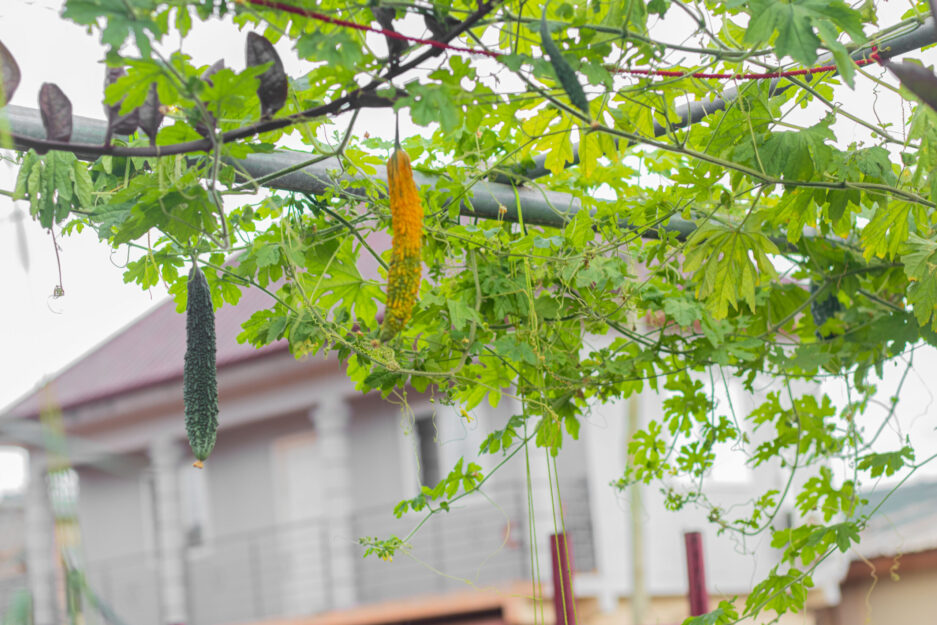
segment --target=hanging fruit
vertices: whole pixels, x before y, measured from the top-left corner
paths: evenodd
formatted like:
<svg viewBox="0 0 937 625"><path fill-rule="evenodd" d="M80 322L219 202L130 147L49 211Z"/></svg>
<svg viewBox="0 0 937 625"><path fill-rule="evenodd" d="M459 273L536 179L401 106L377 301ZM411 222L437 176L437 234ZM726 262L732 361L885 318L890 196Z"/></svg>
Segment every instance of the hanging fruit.
<svg viewBox="0 0 937 625"><path fill-rule="evenodd" d="M399 142L387 165L387 170L393 237L392 242L392 256L389 268L385 316L381 327L380 340L387 341L400 332L409 320L418 294L421 275L421 252L423 211L412 171L410 159L407 153L399 147Z"/></svg>
<svg viewBox="0 0 937 625"><path fill-rule="evenodd" d="M575 72L566 60L557 46L552 40L546 18L546 9L544 9L540 25L541 45L543 50L547 55L559 82L566 92L572 104L581 110L586 116L590 116L587 98Z"/></svg>
<svg viewBox="0 0 937 625"><path fill-rule="evenodd" d="M216 367L216 344L214 312L207 280L197 264L193 263L187 282L186 331L186 348L183 374L185 425L190 446L197 460L194 465L200 469L214 447L218 422L218 401Z"/></svg>

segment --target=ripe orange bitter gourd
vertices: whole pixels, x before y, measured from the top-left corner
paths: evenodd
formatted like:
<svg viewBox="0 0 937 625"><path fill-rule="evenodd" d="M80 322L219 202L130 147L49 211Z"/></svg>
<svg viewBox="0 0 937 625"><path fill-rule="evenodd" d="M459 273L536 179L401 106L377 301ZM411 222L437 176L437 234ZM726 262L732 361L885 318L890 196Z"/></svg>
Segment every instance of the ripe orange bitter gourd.
<svg viewBox="0 0 937 625"><path fill-rule="evenodd" d="M387 341L400 332L409 320L416 300L421 278L421 248L423 211L407 153L398 147L387 162L388 183L393 236L391 261L389 268L385 316L381 327L380 340Z"/></svg>

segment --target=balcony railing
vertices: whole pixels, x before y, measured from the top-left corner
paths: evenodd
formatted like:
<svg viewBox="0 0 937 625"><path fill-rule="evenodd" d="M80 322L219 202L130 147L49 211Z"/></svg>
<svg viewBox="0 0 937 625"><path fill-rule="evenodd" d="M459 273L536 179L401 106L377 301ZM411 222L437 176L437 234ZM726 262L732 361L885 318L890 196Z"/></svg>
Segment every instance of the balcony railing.
<svg viewBox="0 0 937 625"><path fill-rule="evenodd" d="M390 505L355 512L344 527L328 527L322 518L210 539L208 544L190 549L186 562L191 625L218 625L318 613L334 609L335 584L341 583L333 574L329 555L336 543L346 542L357 554L362 552L356 541L360 536L405 536L419 518L393 519ZM522 484L507 484L486 490L487 497L473 496L427 523L413 540L413 550L400 553L389 563L373 557L355 559L354 579L346 581L357 605L476 587L488 588L531 578L530 542L526 487ZM157 558L152 553L88 564L85 569L90 585L119 616L132 625L159 625ZM584 479L562 485L567 532L571 541L576 571L594 570L594 554L586 484ZM537 527L539 541L544 542L553 528ZM550 562L539 562L542 575L549 572Z"/></svg>
<svg viewBox="0 0 937 625"><path fill-rule="evenodd" d="M26 575L14 575L0 578L0 623L5 623L4 618L15 597L27 588L28 582Z"/></svg>

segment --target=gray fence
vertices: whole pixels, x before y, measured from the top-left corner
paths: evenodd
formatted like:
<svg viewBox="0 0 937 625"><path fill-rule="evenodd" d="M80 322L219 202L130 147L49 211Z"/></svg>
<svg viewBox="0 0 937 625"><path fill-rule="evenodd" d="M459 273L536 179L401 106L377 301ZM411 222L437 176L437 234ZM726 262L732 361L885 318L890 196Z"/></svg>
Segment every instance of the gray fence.
<svg viewBox="0 0 937 625"><path fill-rule="evenodd" d="M419 519L419 514L395 520L388 505L354 513L345 531L330 531L320 519L212 538L207 544L190 549L187 559L190 625L217 625L325 612L332 608L333 584L329 554L336 541L346 542L357 554L364 551L356 543L358 536L404 537ZM353 585L357 605L477 587L488 588L531 578L527 497L525 484L505 484L486 491L488 497L470 496L429 521L412 540L412 549L405 549L387 563L375 557L356 558ZM132 625L159 625L156 555L144 553L136 556L93 563L86 567L88 582L117 615ZM566 520L576 571L591 571L595 565L587 487L584 479L561 484ZM537 528L538 540L545 541L552 528ZM540 562L541 574L549 574L550 562Z"/></svg>
<svg viewBox="0 0 937 625"><path fill-rule="evenodd" d="M88 587L117 615L131 625L159 625L160 621L157 564L155 553L142 553L130 556L110 559L87 565L83 568ZM87 602L82 601L85 611L90 613L88 619L89 625L102 624L106 622L101 616L87 609Z"/></svg>
<svg viewBox="0 0 937 625"><path fill-rule="evenodd" d="M4 616L16 595L27 588L28 583L25 575L17 575L0 579L0 622L3 622Z"/></svg>

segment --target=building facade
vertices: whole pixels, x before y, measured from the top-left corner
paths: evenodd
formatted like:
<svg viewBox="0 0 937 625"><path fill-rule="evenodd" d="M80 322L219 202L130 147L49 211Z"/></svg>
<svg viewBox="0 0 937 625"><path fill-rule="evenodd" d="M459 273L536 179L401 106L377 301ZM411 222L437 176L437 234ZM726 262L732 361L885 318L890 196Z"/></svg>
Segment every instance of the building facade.
<svg viewBox="0 0 937 625"><path fill-rule="evenodd" d="M26 589L25 575L26 571L25 528L25 511L23 497L11 495L6 497L0 496L0 606L5 606L10 604L18 593ZM0 616L4 613L0 609Z"/></svg>
<svg viewBox="0 0 937 625"><path fill-rule="evenodd" d="M62 562L83 571L92 595L129 625L218 625L286 619L334 620L352 624L462 618L520 623L549 615L529 599L534 582L550 588L549 534L565 529L572 545L576 595L585 617L617 614L637 590L648 597L647 622L681 621L686 615L686 574L682 535L687 530L703 530L710 592L720 595L742 594L777 561L765 543L745 544L717 534L702 511L667 512L659 491L618 492L608 485L624 471L629 414L643 420L661 411L661 397L649 393L627 402L596 406L582 424L580 441L568 441L555 462L535 448L515 454L477 493L438 513L411 536L422 515L393 516L394 504L419 493L420 484L435 484L462 457L480 463L486 472L505 459L502 455L476 456L484 435L520 410L507 399L496 408L483 404L468 418L411 390L403 400L356 392L340 364L329 357L294 358L282 342L258 350L235 341L243 322L265 303L263 293L246 291L239 305L217 311L220 412L218 442L204 469L194 469L185 438L181 386L185 321L170 301L131 324L0 416L8 431L37 433L56 426L64 433L62 450L35 443L30 452L30 484L24 499L28 529L26 559L36 625L62 623L70 592L63 590ZM779 471L755 477L740 465L714 473L707 491L724 506L744 503L784 476ZM61 502L47 487L49 472L61 472L64 457L74 474L74 529L63 540ZM364 557L359 537L407 537L408 546L390 561ZM735 397L736 410L745 410L746 397ZM102 617L87 609L88 623Z"/></svg>

